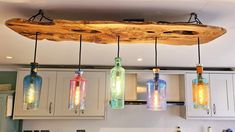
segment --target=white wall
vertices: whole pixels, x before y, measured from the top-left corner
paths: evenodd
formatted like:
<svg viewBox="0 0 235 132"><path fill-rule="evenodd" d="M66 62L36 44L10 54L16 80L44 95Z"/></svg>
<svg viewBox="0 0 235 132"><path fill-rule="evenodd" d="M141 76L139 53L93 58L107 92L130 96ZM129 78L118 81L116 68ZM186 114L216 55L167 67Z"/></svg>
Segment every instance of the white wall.
<svg viewBox="0 0 235 132"><path fill-rule="evenodd" d="M109 109L107 113L107 120L24 120L23 125L23 130L30 130L34 129L35 130L48 129L52 132L77 132L74 130L81 129L86 129L86 132L175 132L176 126L181 126L183 132L206 132L206 128L209 126L212 126L214 132L222 132L222 129L227 128L231 128L235 131L235 121L212 121L204 120L206 121L200 120L186 120L180 117L179 112L179 106L172 106L165 112L155 112L147 111L143 105L141 106L128 106L123 110L113 110Z"/></svg>

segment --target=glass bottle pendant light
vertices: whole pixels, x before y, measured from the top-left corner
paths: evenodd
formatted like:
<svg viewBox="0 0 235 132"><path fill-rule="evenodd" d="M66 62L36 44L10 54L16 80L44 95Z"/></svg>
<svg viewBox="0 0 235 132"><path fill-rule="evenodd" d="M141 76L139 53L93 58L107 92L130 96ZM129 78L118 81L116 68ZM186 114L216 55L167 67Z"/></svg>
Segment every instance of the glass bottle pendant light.
<svg viewBox="0 0 235 132"><path fill-rule="evenodd" d="M147 108L148 110L157 111L163 111L167 109L166 92L166 81L159 79L159 73L160 69L158 68L157 61L157 37L155 40L155 67L157 67L153 69L154 79L149 80L147 83Z"/></svg>
<svg viewBox="0 0 235 132"><path fill-rule="evenodd" d="M110 77L111 83L111 96L110 105L112 109L123 109L124 107L124 99L125 83L125 69L122 67L121 62L121 58L119 56L119 42L120 38L118 35L118 48L117 57L115 59L115 68L114 66L111 70L111 79Z"/></svg>
<svg viewBox="0 0 235 132"><path fill-rule="evenodd" d="M203 68L200 63L200 40L198 36L198 56L199 62L197 66L196 67L197 74L197 78L192 80L193 96L193 104L195 109L205 109L205 110L209 109L209 84L207 79L203 78L202 74L203 72Z"/></svg>
<svg viewBox="0 0 235 132"><path fill-rule="evenodd" d="M40 102L41 89L42 83L42 78L38 75L37 74L37 69L38 63L36 63L37 44L37 41L39 33L37 31L36 35L35 44L34 58L34 62L31 63L31 70L30 75L25 76L23 82L23 86L24 102L23 109L26 110L37 110L39 108Z"/></svg>
<svg viewBox="0 0 235 132"><path fill-rule="evenodd" d="M70 81L70 87L69 100L69 104L68 108L71 110L75 110L76 114L78 110L83 110L85 109L85 105L86 89L86 82L84 77L83 76L83 71L82 73L80 66L81 68L81 57L82 39L82 35L80 35L80 41L79 58L79 67L78 71L75 72L75 77L71 80Z"/></svg>

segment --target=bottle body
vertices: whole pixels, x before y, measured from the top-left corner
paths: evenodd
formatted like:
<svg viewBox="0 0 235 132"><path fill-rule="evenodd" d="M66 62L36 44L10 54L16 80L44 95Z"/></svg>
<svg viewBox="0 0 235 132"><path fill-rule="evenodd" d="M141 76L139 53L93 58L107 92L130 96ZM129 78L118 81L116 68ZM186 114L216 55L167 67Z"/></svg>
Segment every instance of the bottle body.
<svg viewBox="0 0 235 132"><path fill-rule="evenodd" d="M86 89L86 83L85 78L81 75L83 74L80 70L72 80L70 80L69 100L69 104L68 108L71 110L83 110L85 109L85 105Z"/></svg>
<svg viewBox="0 0 235 132"><path fill-rule="evenodd" d="M121 59L119 58L115 58L115 68L114 66L111 70L111 79L110 77L111 90L110 105L112 109L120 109L124 108L124 104L125 98L124 100L125 88L125 70L121 65Z"/></svg>
<svg viewBox="0 0 235 132"><path fill-rule="evenodd" d="M193 80L192 79L193 95L193 104L195 109L205 109L205 110L209 109L209 85L208 80L202 77L203 76L199 74L197 78Z"/></svg>
<svg viewBox="0 0 235 132"><path fill-rule="evenodd" d="M163 111L167 109L166 92L166 82L164 80L158 79L157 80L153 79L147 82L147 108L148 110L157 111Z"/></svg>
<svg viewBox="0 0 235 132"><path fill-rule="evenodd" d="M41 89L42 83L42 78L35 73L36 74L31 74L24 77L23 86L24 90L23 88L24 98L24 105L23 109L26 110L35 110L39 108L40 102Z"/></svg>

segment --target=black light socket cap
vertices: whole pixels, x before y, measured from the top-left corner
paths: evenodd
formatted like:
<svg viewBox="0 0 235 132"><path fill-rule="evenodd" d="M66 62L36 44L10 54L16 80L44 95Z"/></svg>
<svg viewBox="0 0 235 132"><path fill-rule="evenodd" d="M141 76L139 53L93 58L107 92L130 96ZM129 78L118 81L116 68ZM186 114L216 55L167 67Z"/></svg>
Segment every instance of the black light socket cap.
<svg viewBox="0 0 235 132"><path fill-rule="evenodd" d="M76 132L85 132L85 129L81 129L83 130L76 130Z"/></svg>

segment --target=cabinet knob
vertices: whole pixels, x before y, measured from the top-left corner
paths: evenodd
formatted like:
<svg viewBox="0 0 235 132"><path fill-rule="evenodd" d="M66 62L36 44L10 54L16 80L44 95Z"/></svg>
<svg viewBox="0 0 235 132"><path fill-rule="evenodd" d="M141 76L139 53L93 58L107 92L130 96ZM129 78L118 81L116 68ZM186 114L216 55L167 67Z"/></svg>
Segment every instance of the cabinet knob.
<svg viewBox="0 0 235 132"><path fill-rule="evenodd" d="M84 110L81 110L81 113L84 114Z"/></svg>
<svg viewBox="0 0 235 132"><path fill-rule="evenodd" d="M49 107L49 112L51 115L52 111L52 102L50 102Z"/></svg>

